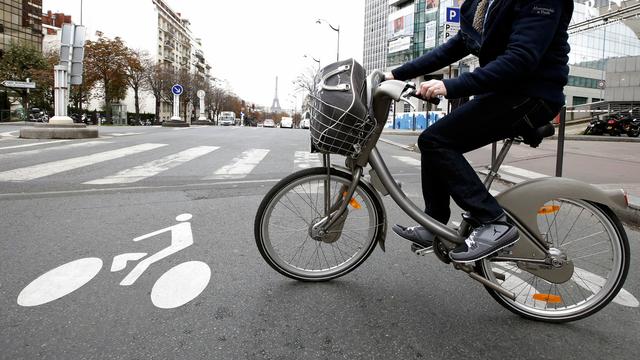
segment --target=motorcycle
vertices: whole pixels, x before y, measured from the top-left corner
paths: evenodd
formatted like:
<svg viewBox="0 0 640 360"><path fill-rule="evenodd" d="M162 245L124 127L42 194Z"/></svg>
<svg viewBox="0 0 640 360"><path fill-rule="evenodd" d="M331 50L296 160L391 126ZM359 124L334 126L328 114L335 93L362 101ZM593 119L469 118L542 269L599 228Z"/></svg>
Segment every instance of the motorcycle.
<svg viewBox="0 0 640 360"><path fill-rule="evenodd" d="M607 126L606 122L596 117L589 124L585 130L584 134L587 135L603 135L605 131L606 126Z"/></svg>
<svg viewBox="0 0 640 360"><path fill-rule="evenodd" d="M640 119L636 118L632 118L631 116L628 116L621 121L621 127L623 132L627 134L627 136L632 137L638 137L640 134Z"/></svg>

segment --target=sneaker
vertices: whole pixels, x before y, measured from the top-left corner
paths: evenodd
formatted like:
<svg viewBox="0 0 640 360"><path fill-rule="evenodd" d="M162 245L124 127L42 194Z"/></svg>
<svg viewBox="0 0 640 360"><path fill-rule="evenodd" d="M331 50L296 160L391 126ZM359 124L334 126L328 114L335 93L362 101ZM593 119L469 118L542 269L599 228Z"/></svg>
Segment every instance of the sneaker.
<svg viewBox="0 0 640 360"><path fill-rule="evenodd" d="M397 235L414 243L425 248L432 247L434 239L434 235L423 227L421 226L406 227L396 224L391 228Z"/></svg>
<svg viewBox="0 0 640 360"><path fill-rule="evenodd" d="M507 222L506 216L503 216L498 219L490 223L481 225L480 227L475 228L466 240L464 244L449 253L449 257L456 262L474 262L484 258L498 251L515 243L519 238L519 233L515 226Z"/></svg>

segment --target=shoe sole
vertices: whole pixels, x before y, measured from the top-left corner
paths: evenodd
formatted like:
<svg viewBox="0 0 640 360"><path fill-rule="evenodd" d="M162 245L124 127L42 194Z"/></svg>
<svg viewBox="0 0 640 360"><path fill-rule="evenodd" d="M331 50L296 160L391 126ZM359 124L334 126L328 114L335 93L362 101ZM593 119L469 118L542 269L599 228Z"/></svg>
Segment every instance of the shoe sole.
<svg viewBox="0 0 640 360"><path fill-rule="evenodd" d="M454 262L462 264L467 264L474 263L485 258L490 256L508 247L514 245L517 241L521 240L520 239L519 235L515 240L494 250L487 254L471 260L455 260L453 259L449 256L450 259Z"/></svg>

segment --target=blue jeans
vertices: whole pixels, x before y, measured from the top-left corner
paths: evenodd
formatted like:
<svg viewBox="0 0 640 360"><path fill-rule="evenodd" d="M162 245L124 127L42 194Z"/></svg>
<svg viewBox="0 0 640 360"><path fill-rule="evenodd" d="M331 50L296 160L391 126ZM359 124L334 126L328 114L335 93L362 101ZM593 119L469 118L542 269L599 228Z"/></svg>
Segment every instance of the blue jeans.
<svg viewBox="0 0 640 360"><path fill-rule="evenodd" d="M473 218L482 223L488 223L505 213L493 196L488 191L474 170L464 157L464 153L480 148L496 141L519 135L526 130L539 127L551 121L563 105L550 103L541 99L518 95L496 94L487 94L476 98L458 108L425 130L418 139L418 145L421 151L421 166L422 188L426 213L446 225L451 215L449 206L451 197L463 209L469 212Z"/></svg>

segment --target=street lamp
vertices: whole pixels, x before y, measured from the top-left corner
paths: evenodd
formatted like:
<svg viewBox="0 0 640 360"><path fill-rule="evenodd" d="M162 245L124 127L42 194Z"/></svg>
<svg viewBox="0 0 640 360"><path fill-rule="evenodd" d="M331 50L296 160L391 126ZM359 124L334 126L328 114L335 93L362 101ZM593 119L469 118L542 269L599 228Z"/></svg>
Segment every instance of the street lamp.
<svg viewBox="0 0 640 360"><path fill-rule="evenodd" d="M337 56L336 61L339 61L339 57L340 31L340 26L335 27L332 25L327 21L323 19L317 19L316 22L317 24L326 23L332 30L337 32Z"/></svg>
<svg viewBox="0 0 640 360"><path fill-rule="evenodd" d="M304 58L310 58L318 64L318 71L320 68L320 60L315 58L315 57L308 55L306 55L305 53Z"/></svg>

